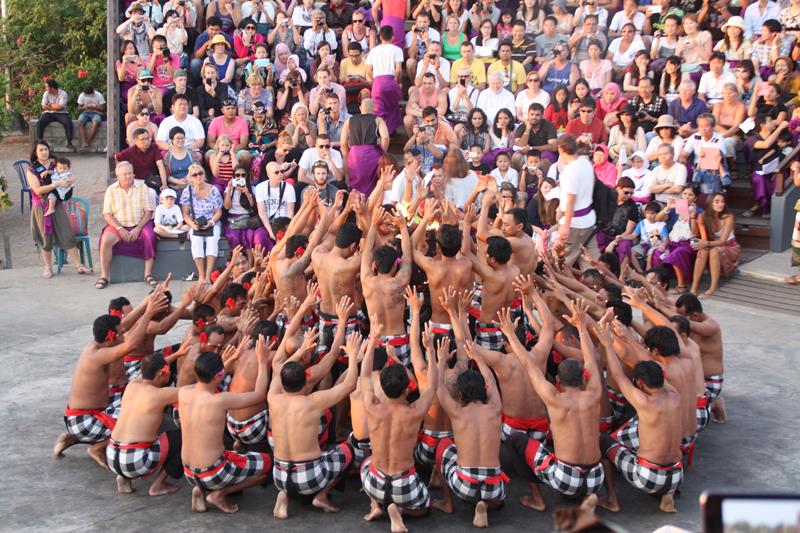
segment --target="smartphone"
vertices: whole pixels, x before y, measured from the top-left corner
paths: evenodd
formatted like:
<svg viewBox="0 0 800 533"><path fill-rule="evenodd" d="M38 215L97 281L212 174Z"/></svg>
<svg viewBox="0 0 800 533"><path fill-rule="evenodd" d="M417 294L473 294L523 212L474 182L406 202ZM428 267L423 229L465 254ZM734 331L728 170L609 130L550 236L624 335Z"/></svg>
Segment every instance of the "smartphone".
<svg viewBox="0 0 800 533"><path fill-rule="evenodd" d="M766 530L771 531L796 531L800 509L800 494L778 493L753 493L718 491L704 491L699 498L702 511L703 531L709 533L728 531Z"/></svg>
<svg viewBox="0 0 800 533"><path fill-rule="evenodd" d="M675 210L677 215L685 215L689 214L689 209L688 200L684 199L676 199L675 204Z"/></svg>

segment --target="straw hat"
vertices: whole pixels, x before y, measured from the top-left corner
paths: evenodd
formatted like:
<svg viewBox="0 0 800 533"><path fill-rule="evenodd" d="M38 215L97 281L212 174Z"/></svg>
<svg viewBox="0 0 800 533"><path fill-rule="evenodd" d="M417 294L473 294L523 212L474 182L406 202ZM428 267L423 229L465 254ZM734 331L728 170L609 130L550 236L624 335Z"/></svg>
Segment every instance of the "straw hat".
<svg viewBox="0 0 800 533"><path fill-rule="evenodd" d="M670 128L674 130L678 130L679 128L675 123L674 118L670 115L661 115L658 119L656 126L654 127L654 131L655 131L661 128Z"/></svg>
<svg viewBox="0 0 800 533"><path fill-rule="evenodd" d="M725 24L722 25L721 30L724 33L728 27L735 27L740 28L743 32L745 29L745 24L743 18L739 16L731 16Z"/></svg>
<svg viewBox="0 0 800 533"><path fill-rule="evenodd" d="M220 34L218 34L213 37L209 43L209 47L212 48L216 45L219 44L223 44L227 47L225 48L230 48L230 45L224 35Z"/></svg>

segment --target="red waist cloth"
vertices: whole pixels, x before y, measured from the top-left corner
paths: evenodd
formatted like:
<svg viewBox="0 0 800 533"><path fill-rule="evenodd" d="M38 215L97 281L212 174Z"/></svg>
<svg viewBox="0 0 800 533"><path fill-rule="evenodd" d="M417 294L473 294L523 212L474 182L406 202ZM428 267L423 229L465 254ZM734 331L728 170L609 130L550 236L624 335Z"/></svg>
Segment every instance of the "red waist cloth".
<svg viewBox="0 0 800 533"><path fill-rule="evenodd" d="M68 405L65 410L65 416L70 417L77 416L90 415L96 418L107 428L113 430L116 424L116 420L102 410L71 409Z"/></svg>
<svg viewBox="0 0 800 533"><path fill-rule="evenodd" d="M378 340L376 344L380 346L381 345L388 344L392 346L397 347L408 345L411 341L407 333L406 335L394 338L387 341L382 340Z"/></svg>
<svg viewBox="0 0 800 533"><path fill-rule="evenodd" d="M549 430L549 421L547 417L531 418L511 417L504 414L502 416L502 421L512 428L519 430L534 430L545 433Z"/></svg>
<svg viewBox="0 0 800 533"><path fill-rule="evenodd" d="M709 402L708 401L708 397L704 395L702 396L697 397L696 402L696 407L702 409L707 407Z"/></svg>
<svg viewBox="0 0 800 533"><path fill-rule="evenodd" d="M459 478L470 483L477 484L484 483L482 484L493 485L497 484L501 482L506 483L510 481L508 477L505 473L501 471L498 475L479 480L467 474L461 469L457 469L456 474Z"/></svg>
<svg viewBox="0 0 800 533"><path fill-rule="evenodd" d="M677 470L682 468L682 463L680 460L672 465L667 466L655 464L640 456L637 457L637 462L641 465L651 469L663 471L670 471Z"/></svg>

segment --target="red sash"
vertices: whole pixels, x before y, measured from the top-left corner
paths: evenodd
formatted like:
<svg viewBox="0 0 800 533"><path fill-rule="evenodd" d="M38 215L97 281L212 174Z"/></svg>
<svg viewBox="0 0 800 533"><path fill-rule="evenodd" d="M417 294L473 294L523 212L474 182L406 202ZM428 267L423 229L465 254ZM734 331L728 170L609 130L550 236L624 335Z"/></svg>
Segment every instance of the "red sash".
<svg viewBox="0 0 800 533"><path fill-rule="evenodd" d="M408 345L410 342L410 338L408 334L403 335L395 337L387 341L383 340L378 340L376 344L380 346L381 345L388 344L394 347L398 347Z"/></svg>
<svg viewBox="0 0 800 533"><path fill-rule="evenodd" d="M678 470L682 468L682 463L680 460L672 465L666 466L655 464L640 456L637 457L637 462L641 465L650 469L662 471L671 471Z"/></svg>
<svg viewBox="0 0 800 533"><path fill-rule="evenodd" d="M65 416L70 417L90 415L97 419L108 429L113 430L116 424L116 420L102 410L71 409L68 405L65 410Z"/></svg>
<svg viewBox="0 0 800 533"><path fill-rule="evenodd" d="M702 409L703 409L707 407L709 402L707 397L708 396L705 395L697 397L696 402L696 407Z"/></svg>
<svg viewBox="0 0 800 533"><path fill-rule="evenodd" d="M122 358L124 362L134 362L144 360L142 359L146 356L142 355L126 355Z"/></svg>
<svg viewBox="0 0 800 533"><path fill-rule="evenodd" d="M531 418L511 417L504 414L502 416L502 421L514 429L525 431L530 430L535 430L546 434L549 430L549 421L547 417Z"/></svg>
<svg viewBox="0 0 800 533"><path fill-rule="evenodd" d="M477 332L486 333L490 333L502 331L497 327L490 326L488 327L477 327L476 330Z"/></svg>
<svg viewBox="0 0 800 533"><path fill-rule="evenodd" d="M459 478L470 483L477 484L495 485L501 483L507 483L511 480L504 472L500 471L500 474L492 477L488 477L482 480L479 480L470 476L462 471L461 469L457 469L456 474Z"/></svg>

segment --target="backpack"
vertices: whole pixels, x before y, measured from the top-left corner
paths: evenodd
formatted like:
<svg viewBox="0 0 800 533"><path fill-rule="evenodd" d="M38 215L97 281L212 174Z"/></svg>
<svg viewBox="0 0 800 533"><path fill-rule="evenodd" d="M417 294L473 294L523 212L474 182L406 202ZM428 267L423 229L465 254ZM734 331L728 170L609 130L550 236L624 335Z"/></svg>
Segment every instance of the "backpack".
<svg viewBox="0 0 800 533"><path fill-rule="evenodd" d="M595 179L593 191L593 206L596 214L597 222L597 228L605 228L611 221L617 206L617 195L616 190L607 186L599 180Z"/></svg>
<svg viewBox="0 0 800 533"><path fill-rule="evenodd" d="M84 236L88 235L88 222L87 213L82 204L74 200L70 200L65 203L65 207L71 227L75 236Z"/></svg>

